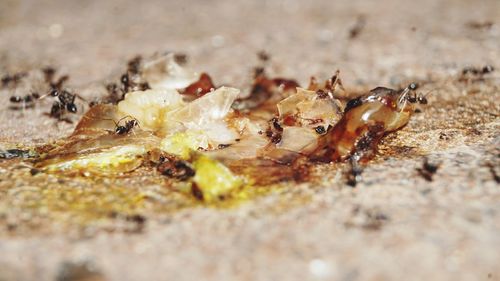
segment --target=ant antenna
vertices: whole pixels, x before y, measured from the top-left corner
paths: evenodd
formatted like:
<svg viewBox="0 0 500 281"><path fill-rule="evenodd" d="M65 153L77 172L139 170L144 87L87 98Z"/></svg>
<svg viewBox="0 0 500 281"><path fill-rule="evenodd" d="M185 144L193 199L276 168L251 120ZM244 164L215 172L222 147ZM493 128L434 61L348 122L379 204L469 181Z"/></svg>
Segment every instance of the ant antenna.
<svg viewBox="0 0 500 281"><path fill-rule="evenodd" d="M59 95L59 91L56 89L52 88L48 93L41 96L38 98L41 100L47 97L47 96L51 96L56 97Z"/></svg>
<svg viewBox="0 0 500 281"><path fill-rule="evenodd" d="M114 126L118 126L118 124L120 124L113 119L109 118L104 118L106 119L101 119L107 121L111 121L116 125Z"/></svg>

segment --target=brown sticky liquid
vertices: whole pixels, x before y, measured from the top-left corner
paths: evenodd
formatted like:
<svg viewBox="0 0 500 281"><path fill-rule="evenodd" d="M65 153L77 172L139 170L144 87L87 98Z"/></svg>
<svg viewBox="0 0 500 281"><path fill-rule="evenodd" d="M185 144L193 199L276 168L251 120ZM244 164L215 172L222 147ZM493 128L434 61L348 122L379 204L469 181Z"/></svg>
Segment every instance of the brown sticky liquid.
<svg viewBox="0 0 500 281"><path fill-rule="evenodd" d="M397 130L406 125L410 117L411 109L409 104L405 105L401 110L397 108L395 100L396 97L387 95L379 98L373 99L368 96L360 105L348 110L337 124L320 141L320 145L313 154L313 158L323 161L330 162L336 162L345 160L359 149L363 149L371 148L372 152L376 149L378 143L384 134ZM373 157L374 153L362 153L361 158L363 162L367 161ZM360 143L360 141L366 142L368 143Z"/></svg>

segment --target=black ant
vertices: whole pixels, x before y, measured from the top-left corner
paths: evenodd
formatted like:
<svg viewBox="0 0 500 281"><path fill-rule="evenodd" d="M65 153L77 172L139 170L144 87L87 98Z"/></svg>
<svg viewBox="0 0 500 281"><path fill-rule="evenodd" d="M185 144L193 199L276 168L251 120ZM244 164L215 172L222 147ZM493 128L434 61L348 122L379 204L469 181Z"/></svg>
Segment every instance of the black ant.
<svg viewBox="0 0 500 281"><path fill-rule="evenodd" d="M2 77L1 80L1 84L2 88L4 88L10 86L17 86L17 84L20 80L28 75L28 73L24 72L20 72L12 75L7 74Z"/></svg>
<svg viewBox="0 0 500 281"><path fill-rule="evenodd" d="M121 83L121 88L123 95L124 95L132 91L143 91L145 90L150 89L149 83L145 82L138 83L133 80L137 80L136 78L132 79L131 80L131 75L128 73L126 73L122 75L120 79Z"/></svg>
<svg viewBox="0 0 500 281"><path fill-rule="evenodd" d="M57 97L57 99L52 105L49 115L50 116L59 120L61 120L65 112L76 113L77 109L75 102L76 97L81 98L79 99L85 100L76 94L73 94L66 90L62 90L52 89L49 93L39 98L41 99L47 96Z"/></svg>
<svg viewBox="0 0 500 281"><path fill-rule="evenodd" d="M44 79L46 83L51 83L53 81L56 70L56 69L50 66L42 68L42 72L44 73Z"/></svg>
<svg viewBox="0 0 500 281"><path fill-rule="evenodd" d="M135 91L143 91L151 88L147 82L141 82L141 68L142 56L136 56L128 62L127 66L127 70L125 74L123 74L120 78L121 85L121 89L124 96L127 92Z"/></svg>
<svg viewBox="0 0 500 281"><path fill-rule="evenodd" d="M91 107L97 104L102 103L108 103L115 104L124 99L124 96L128 93L134 91L143 91L151 88L147 82L141 82L141 68L142 56L137 56L128 61L127 65L127 69L125 73L120 76L120 87L115 83L111 83L106 85L106 89L108 93L108 96L101 100L94 101L89 104ZM122 91L120 96L119 91Z"/></svg>
<svg viewBox="0 0 500 281"><path fill-rule="evenodd" d="M486 65L482 67L467 67L462 70L461 75L458 79L458 81L465 82L469 82L484 81L485 77L484 76L493 72L494 72L495 68L490 65Z"/></svg>
<svg viewBox="0 0 500 281"><path fill-rule="evenodd" d="M30 94L23 97L24 96L11 96L9 100L10 100L11 103L16 104L22 103L22 109L30 108L34 107L34 102L35 100L40 98L39 94L35 92L34 92ZM16 106L11 106L10 109L14 109L15 110L20 109L20 107Z"/></svg>
<svg viewBox="0 0 500 281"><path fill-rule="evenodd" d="M139 123L137 119L132 117L133 116L126 116L122 118L117 122L112 119L107 119L105 120L110 120L114 122L115 124L115 129L114 133L118 135L125 135L129 133L134 127L139 126ZM131 118L132 119L127 121L123 124L125 125L120 125L120 122L127 118Z"/></svg>
<svg viewBox="0 0 500 281"><path fill-rule="evenodd" d="M127 72L133 75L141 74L140 73L140 69L142 58L141 56L136 56L128 62Z"/></svg>
<svg viewBox="0 0 500 281"><path fill-rule="evenodd" d="M187 63L188 59L188 56L186 54L180 53L176 53L175 55L174 53L174 58L175 62L179 64L179 65L183 65Z"/></svg>
<svg viewBox="0 0 500 281"><path fill-rule="evenodd" d="M264 62L268 62L271 58L270 56L266 51L262 50L257 53L257 54L259 61Z"/></svg>
<svg viewBox="0 0 500 281"><path fill-rule="evenodd" d="M124 99L124 97L123 92L119 92L121 91L116 83L109 83L105 85L105 87L108 94L108 95L101 99L96 99L90 102L88 106L92 107L98 104L116 104Z"/></svg>
<svg viewBox="0 0 500 281"><path fill-rule="evenodd" d="M157 167L157 171L161 173L161 174L170 178L174 178L183 181L187 180L195 175L195 171L192 166L189 162L172 157L160 156L160 162ZM200 199L197 195L196 197ZM202 200L202 193L201 198Z"/></svg>
<svg viewBox="0 0 500 281"><path fill-rule="evenodd" d="M428 93L425 95L420 93L418 94L415 92L419 86L419 85L415 83L411 83L407 88L408 90L412 92L412 94L408 95L407 100L411 103L416 103L421 104L423 105L428 104L428 99L427 101L426 95L430 93Z"/></svg>
<svg viewBox="0 0 500 281"><path fill-rule="evenodd" d="M462 75L472 74L473 75L482 75L490 73L494 71L494 67L490 65L487 65L481 68L475 67L467 67L462 70Z"/></svg>
<svg viewBox="0 0 500 281"><path fill-rule="evenodd" d="M427 157L425 157L422 166L423 167L415 169L418 171L418 172L424 179L428 181L432 181L433 180L433 176L437 171L439 168L441 164L442 163L431 163Z"/></svg>
<svg viewBox="0 0 500 281"><path fill-rule="evenodd" d="M64 83L68 80L69 80L69 76L67 75L63 75L65 76L61 76L57 81L53 82L49 82L49 83L51 90L52 91L57 90L55 91L60 91L62 88Z"/></svg>
<svg viewBox="0 0 500 281"><path fill-rule="evenodd" d="M129 75L127 74L123 74L120 79L121 85L122 85L121 89L123 94L128 93L130 88L131 88L131 84L130 82Z"/></svg>

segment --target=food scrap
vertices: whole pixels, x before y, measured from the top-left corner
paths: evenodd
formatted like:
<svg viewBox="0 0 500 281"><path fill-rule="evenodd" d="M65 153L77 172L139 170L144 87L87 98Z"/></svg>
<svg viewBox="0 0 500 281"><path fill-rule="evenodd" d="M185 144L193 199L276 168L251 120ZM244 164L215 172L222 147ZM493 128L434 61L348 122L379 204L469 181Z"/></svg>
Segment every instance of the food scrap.
<svg viewBox="0 0 500 281"><path fill-rule="evenodd" d="M148 60L138 56L129 61L126 72L120 77L120 86L114 82L107 85L108 95L105 99L92 101L71 136L38 149L39 156L34 162L34 168L41 172L75 175L112 177L131 172L141 167L153 167L165 180L169 186L206 202L217 202L230 197L244 187L251 187L260 182L255 176L261 168L270 171L281 170L283 175L275 181L305 180L309 166L324 163L348 162L353 168L347 182L354 186L361 178L362 167L376 155L377 146L384 136L405 126L415 110L415 104L425 104L428 100L416 93L417 85L411 84L401 89L378 87L354 99L340 98L339 92L345 90L338 72L321 84L314 77L307 88L301 88L297 81L281 78L269 78L264 68L257 72L249 92L226 86L216 86L208 74L191 72L180 65L175 54L171 53ZM76 113L75 101L79 96L62 87L68 76L54 80L55 70L47 67L44 71L48 94L11 98L12 103L27 103L50 96L56 99L49 114L60 120L66 112ZM264 62L270 58L263 52L260 56ZM253 173L244 172L253 169Z"/></svg>

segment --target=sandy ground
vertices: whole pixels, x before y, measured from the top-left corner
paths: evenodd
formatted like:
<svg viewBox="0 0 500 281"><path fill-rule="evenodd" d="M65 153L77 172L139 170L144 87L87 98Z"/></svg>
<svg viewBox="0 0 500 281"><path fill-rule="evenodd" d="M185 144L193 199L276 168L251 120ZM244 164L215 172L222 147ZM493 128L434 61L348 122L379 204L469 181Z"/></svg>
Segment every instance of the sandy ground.
<svg viewBox="0 0 500 281"><path fill-rule="evenodd" d="M498 172L499 146L500 82L498 72L479 82L456 82L462 67L492 65L500 69L500 2L495 0L469 1L300 1L140 1L105 2L101 1L30 1L0 0L0 74L37 69L50 63L71 76L69 85L87 98L98 96L104 82L118 77L128 59L137 54L150 55L156 52L176 51L188 54L190 67L210 73L217 84L248 86L252 68L257 62L256 52L265 49L271 56L270 73L296 78L304 85L312 74L324 79L340 68L345 85L352 88L395 86L414 80L432 81L427 88L436 90L423 113L417 114L406 128L388 139L381 152L388 152L365 170L363 182L353 190L338 180L339 170L325 169L325 180L316 186L300 185L287 188L234 208L218 209L205 207L185 208L177 212L155 212L155 208L138 209L147 219L139 231L129 231L129 224L113 219L104 227L98 223L71 231L71 216L65 219L56 218L47 210L30 208L16 191L50 187L55 178L23 179L4 162L0 169L0 280L423 280L500 280L500 188L494 177ZM43 143L70 133L74 125L56 122L44 115L51 105L43 103L25 113L7 109L10 95L23 93L24 89L0 91L0 141L2 148ZM160 200L155 206L168 204L168 196L158 191L165 188L156 183L137 180L127 188L133 192L158 192ZM417 174L424 155L442 165L430 183ZM361 22L366 21L357 36L350 38L350 30ZM69 181L69 188L86 184Z"/></svg>

